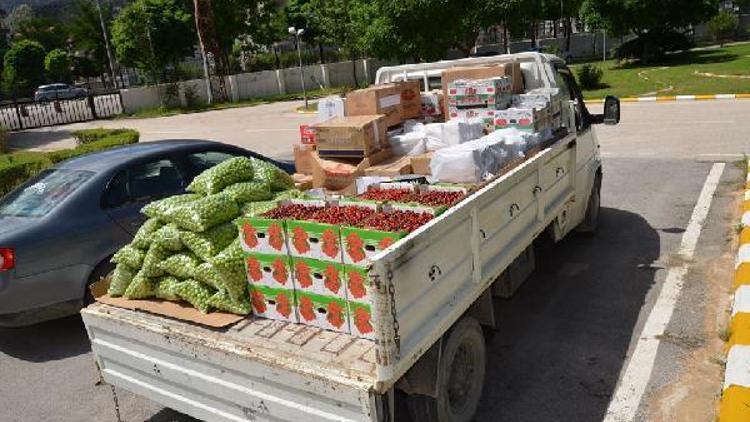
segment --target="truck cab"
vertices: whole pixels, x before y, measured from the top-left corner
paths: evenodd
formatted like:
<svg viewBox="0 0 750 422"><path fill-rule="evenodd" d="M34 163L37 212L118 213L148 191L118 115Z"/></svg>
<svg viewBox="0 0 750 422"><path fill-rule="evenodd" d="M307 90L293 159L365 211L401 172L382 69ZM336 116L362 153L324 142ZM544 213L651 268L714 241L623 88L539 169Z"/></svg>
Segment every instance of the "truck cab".
<svg viewBox="0 0 750 422"><path fill-rule="evenodd" d="M395 420L395 390L405 393L413 421L466 422L472 420L481 396L487 359L483 332L496 326L492 302L494 296L509 297L534 268L533 241L546 233L558 240L573 230L592 231L596 229L602 173L598 142L591 125L619 122L619 101L609 97L602 116L589 114L571 71L557 57L535 53L520 54L388 67L378 70L376 84L409 79L421 79L424 91L439 87L441 70L458 66L483 66L519 61L527 89L534 87L558 88L563 96L563 129L526 159L481 186L466 199L373 257L366 273L371 287L374 340L291 323L250 317L228 327L219 329L98 303L81 311L103 380L197 418L213 421L356 421L382 422Z"/></svg>

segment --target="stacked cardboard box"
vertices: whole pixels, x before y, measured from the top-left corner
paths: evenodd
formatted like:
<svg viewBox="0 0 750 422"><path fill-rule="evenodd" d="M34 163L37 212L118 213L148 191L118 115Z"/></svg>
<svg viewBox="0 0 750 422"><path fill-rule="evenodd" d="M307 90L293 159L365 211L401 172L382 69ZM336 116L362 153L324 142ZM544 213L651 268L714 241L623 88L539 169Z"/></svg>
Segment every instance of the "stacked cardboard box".
<svg viewBox="0 0 750 422"><path fill-rule="evenodd" d="M401 98L402 113L401 118L402 121L408 119L415 119L421 117L421 85L419 80L410 80L409 81L399 82L396 84L400 92Z"/></svg>
<svg viewBox="0 0 750 422"><path fill-rule="evenodd" d="M461 79L450 82L447 95L448 109L448 118L465 121L478 118L484 120L486 128L491 129L493 125L494 111L505 109L511 104L512 97L511 90L511 81L507 76L484 79Z"/></svg>
<svg viewBox="0 0 750 422"><path fill-rule="evenodd" d="M339 117L314 125L316 137L316 148L320 157L331 158L363 158L389 146L386 136L385 115L357 115L359 116Z"/></svg>
<svg viewBox="0 0 750 422"><path fill-rule="evenodd" d="M494 129L516 128L521 131L534 133L541 132L549 126L548 108L539 109L528 107L530 108L510 108L503 110L496 110L494 113Z"/></svg>
<svg viewBox="0 0 750 422"><path fill-rule="evenodd" d="M403 109L401 93L401 86L394 84L385 84L357 90L350 92L346 95L346 117L361 116L383 115L383 123L385 128L398 125L403 121Z"/></svg>
<svg viewBox="0 0 750 422"><path fill-rule="evenodd" d="M443 107L443 92L438 90L434 91L421 93L421 118L427 122L439 121L444 118Z"/></svg>
<svg viewBox="0 0 750 422"><path fill-rule="evenodd" d="M479 67L460 67L444 70L441 75L442 90L446 95L443 106L447 116L448 105L447 98L448 87L451 82L462 79L473 80L494 78L506 76L510 78L511 84L511 92L514 94L520 94L524 93L524 82L522 72L519 63L508 63L503 65Z"/></svg>

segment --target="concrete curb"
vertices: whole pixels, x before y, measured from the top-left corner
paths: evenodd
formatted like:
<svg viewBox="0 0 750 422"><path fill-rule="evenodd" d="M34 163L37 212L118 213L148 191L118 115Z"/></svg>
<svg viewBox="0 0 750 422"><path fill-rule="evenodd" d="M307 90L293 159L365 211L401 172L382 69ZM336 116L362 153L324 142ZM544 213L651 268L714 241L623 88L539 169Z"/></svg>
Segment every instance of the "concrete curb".
<svg viewBox="0 0 750 422"><path fill-rule="evenodd" d="M735 278L733 287L734 293L730 330L731 334L727 346L728 352L719 418L720 422L731 422L750 421L750 160L748 160L748 171L745 188L739 245L735 265Z"/></svg>
<svg viewBox="0 0 750 422"><path fill-rule="evenodd" d="M620 102L674 102L695 101L718 100L733 100L750 99L750 94L716 94L714 95L686 95L664 96L636 97L628 97L620 98ZM605 99L594 99L592 100L586 100L587 103L603 103Z"/></svg>

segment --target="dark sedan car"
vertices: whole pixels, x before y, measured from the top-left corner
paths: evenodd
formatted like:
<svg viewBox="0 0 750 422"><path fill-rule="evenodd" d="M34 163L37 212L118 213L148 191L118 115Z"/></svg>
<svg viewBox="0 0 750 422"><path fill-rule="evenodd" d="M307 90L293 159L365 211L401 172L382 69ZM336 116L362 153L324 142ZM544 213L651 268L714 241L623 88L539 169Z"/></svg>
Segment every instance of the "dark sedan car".
<svg viewBox="0 0 750 422"><path fill-rule="evenodd" d="M0 200L0 325L7 326L25 325L74 313L89 299L86 286L112 270L109 260L113 253L129 242L145 218L139 211L147 202L182 192L197 174L233 156L251 156L271 162L292 173L294 169L293 164L275 161L238 147L209 141L171 140L138 144L91 154L66 161L44 171Z"/></svg>

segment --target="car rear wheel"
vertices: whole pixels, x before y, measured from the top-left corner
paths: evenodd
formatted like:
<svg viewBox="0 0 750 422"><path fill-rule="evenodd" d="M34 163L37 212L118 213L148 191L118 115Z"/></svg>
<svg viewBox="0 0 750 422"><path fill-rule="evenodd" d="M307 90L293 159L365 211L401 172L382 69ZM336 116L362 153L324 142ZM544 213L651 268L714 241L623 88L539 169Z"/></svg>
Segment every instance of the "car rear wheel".
<svg viewBox="0 0 750 422"><path fill-rule="evenodd" d="M484 380L486 360L486 352L484 335L480 325L474 318L464 317L456 323L444 339L443 349L438 369L437 397L415 394L408 397L409 410L414 421L455 422L468 422L472 420L478 407L482 392Z"/></svg>

